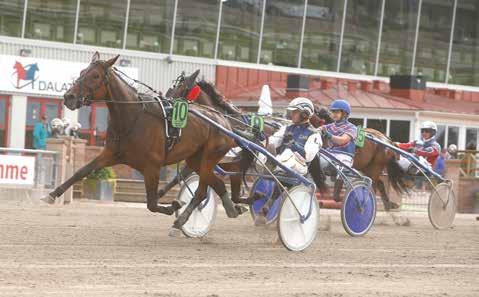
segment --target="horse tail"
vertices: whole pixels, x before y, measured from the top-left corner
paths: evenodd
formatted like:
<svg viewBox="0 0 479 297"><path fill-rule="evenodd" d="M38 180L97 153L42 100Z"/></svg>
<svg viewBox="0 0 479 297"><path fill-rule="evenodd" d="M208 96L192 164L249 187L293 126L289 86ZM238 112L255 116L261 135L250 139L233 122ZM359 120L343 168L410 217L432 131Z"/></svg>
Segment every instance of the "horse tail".
<svg viewBox="0 0 479 297"><path fill-rule="evenodd" d="M391 157L393 158L390 158L387 164L386 169L388 174L388 178L393 189L399 194L407 193L408 191L407 187L404 181L406 174L399 165L398 161L395 157Z"/></svg>

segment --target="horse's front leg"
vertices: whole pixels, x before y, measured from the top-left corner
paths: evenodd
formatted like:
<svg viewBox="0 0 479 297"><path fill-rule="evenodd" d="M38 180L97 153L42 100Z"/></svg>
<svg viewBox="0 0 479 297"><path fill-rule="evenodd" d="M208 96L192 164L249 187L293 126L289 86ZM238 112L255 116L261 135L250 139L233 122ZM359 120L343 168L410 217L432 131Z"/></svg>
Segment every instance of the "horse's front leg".
<svg viewBox="0 0 479 297"><path fill-rule="evenodd" d="M171 215L177 210L181 208L180 202L174 201L171 206L166 207L158 205L159 196L158 196L159 174L158 168L157 167L144 171L143 176L144 174L144 179L147 197L147 208L152 212L157 212L169 215Z"/></svg>
<svg viewBox="0 0 479 297"><path fill-rule="evenodd" d="M111 166L117 164L117 163L112 152L108 150L103 150L100 155L86 165L80 169L67 180L48 195L42 198L41 200L47 203L52 204L54 203L56 198L60 196L72 186L72 185L81 180L93 171L107 166Z"/></svg>

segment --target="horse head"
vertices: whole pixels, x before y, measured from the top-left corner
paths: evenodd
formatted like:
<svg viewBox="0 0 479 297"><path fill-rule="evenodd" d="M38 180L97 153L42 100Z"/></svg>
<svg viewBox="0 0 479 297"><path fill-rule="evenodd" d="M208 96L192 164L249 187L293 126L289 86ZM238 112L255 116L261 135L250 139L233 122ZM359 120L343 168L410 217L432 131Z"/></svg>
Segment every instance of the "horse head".
<svg viewBox="0 0 479 297"><path fill-rule="evenodd" d="M174 85L168 90L165 96L169 98L187 98L193 96L198 96L199 89L194 87L196 87L196 80L200 71L199 69L189 76L185 76L183 71L178 78L174 81Z"/></svg>
<svg viewBox="0 0 479 297"><path fill-rule="evenodd" d="M317 128L323 125L328 124L333 122L333 120L327 108L316 105L314 107L314 113L310 120L310 123L316 128Z"/></svg>
<svg viewBox="0 0 479 297"><path fill-rule="evenodd" d="M120 55L118 55L106 61L100 60L100 56L98 52L95 52L88 67L81 71L78 79L74 81L74 82L70 88L64 95L64 105L73 110L77 109L84 105L88 105L97 100L99 101L108 99L108 87L110 70Z"/></svg>

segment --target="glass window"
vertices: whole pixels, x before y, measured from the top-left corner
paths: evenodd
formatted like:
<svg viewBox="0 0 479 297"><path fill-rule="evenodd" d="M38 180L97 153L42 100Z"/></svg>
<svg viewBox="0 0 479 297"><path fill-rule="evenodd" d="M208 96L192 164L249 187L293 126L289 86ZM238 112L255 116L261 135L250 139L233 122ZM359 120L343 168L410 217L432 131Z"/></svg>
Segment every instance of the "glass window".
<svg viewBox="0 0 479 297"><path fill-rule="evenodd" d="M261 24L261 17L263 4L263 0L237 0L235 1L223 1L222 15L220 36L218 57L221 59L256 63L257 59L260 28Z"/></svg>
<svg viewBox="0 0 479 297"><path fill-rule="evenodd" d="M171 38L171 31L174 8L174 0L136 0L131 1L129 15L126 48L131 49L156 52L169 53Z"/></svg>
<svg viewBox="0 0 479 297"><path fill-rule="evenodd" d="M24 9L24 0L0 0L0 35L19 37L21 36L22 26L23 13Z"/></svg>
<svg viewBox="0 0 479 297"><path fill-rule="evenodd" d="M371 128L381 132L381 133L385 134L387 129L387 120L371 119L368 118L367 123L367 128Z"/></svg>
<svg viewBox="0 0 479 297"><path fill-rule="evenodd" d="M450 35L452 20L453 4L454 0L438 0L434 1L424 1L422 6L419 32L415 68L415 73L425 75L429 81L445 82L445 77L447 64Z"/></svg>
<svg viewBox="0 0 479 297"><path fill-rule="evenodd" d="M457 147L458 143L459 131L459 127L448 127L448 133L447 146L452 145L450 144L455 144Z"/></svg>
<svg viewBox="0 0 479 297"><path fill-rule="evenodd" d="M178 2L176 21L174 47L174 53L180 55L195 56L213 58L216 39L218 15L219 13L219 1L213 0L183 0Z"/></svg>
<svg viewBox="0 0 479 297"><path fill-rule="evenodd" d="M110 1L96 0L80 0L80 7L77 43L96 45L115 48L121 48L124 31L125 16L126 12L127 0Z"/></svg>
<svg viewBox="0 0 479 297"><path fill-rule="evenodd" d="M348 121L357 126L364 126L364 119L356 118L349 118Z"/></svg>
<svg viewBox="0 0 479 297"><path fill-rule="evenodd" d="M298 64L298 59L304 8L304 0L266 0L266 8L264 22L263 36L260 62L266 64L270 63L276 65L296 67Z"/></svg>
<svg viewBox="0 0 479 297"><path fill-rule="evenodd" d="M308 0L307 15L304 36L302 58L301 64L302 68L316 69L336 71L337 67L337 62L343 11L344 5L344 0L339 1L335 0Z"/></svg>
<svg viewBox="0 0 479 297"><path fill-rule="evenodd" d="M25 37L28 38L57 41L66 42L73 42L73 38L77 4L77 0L28 0L28 2Z"/></svg>
<svg viewBox="0 0 479 297"><path fill-rule="evenodd" d="M108 124L108 111L107 107L97 107L96 110L96 114L95 118L96 128L98 132L103 133L101 132L106 132Z"/></svg>
<svg viewBox="0 0 479 297"><path fill-rule="evenodd" d="M451 62L449 82L450 83L479 86L479 29L478 24L479 8L479 4L477 0L458 0L457 5L455 24Z"/></svg>
<svg viewBox="0 0 479 297"><path fill-rule="evenodd" d="M342 53L340 71L345 72L364 74L374 74L374 70L376 57L380 18L381 14L381 0L357 0L353 1L348 1L345 27L344 32Z"/></svg>
<svg viewBox="0 0 479 297"><path fill-rule="evenodd" d="M446 127L443 125L439 125L437 126L438 130L436 136L437 141L441 146L443 149L445 146L445 132Z"/></svg>
<svg viewBox="0 0 479 297"><path fill-rule="evenodd" d="M40 102L28 102L27 107L26 125L31 126L32 126L37 122L40 120L41 104Z"/></svg>
<svg viewBox="0 0 479 297"><path fill-rule="evenodd" d="M409 74L411 71L412 58L416 28L418 7L419 0L396 0L385 2L385 6L382 35L378 71L378 75L384 76L388 76L396 74Z"/></svg>
<svg viewBox="0 0 479 297"><path fill-rule="evenodd" d="M389 137L394 141L398 142L405 143L410 141L410 121L395 120L391 120L390 122L390 126Z"/></svg>
<svg viewBox="0 0 479 297"><path fill-rule="evenodd" d="M479 129L473 128L467 128L466 131L466 145L465 149L470 150L477 150L478 148L477 144L478 142L478 131Z"/></svg>
<svg viewBox="0 0 479 297"><path fill-rule="evenodd" d="M83 130L86 129L90 129L91 113L91 106L83 106L83 107L79 109L78 116L78 121L81 125L81 129Z"/></svg>

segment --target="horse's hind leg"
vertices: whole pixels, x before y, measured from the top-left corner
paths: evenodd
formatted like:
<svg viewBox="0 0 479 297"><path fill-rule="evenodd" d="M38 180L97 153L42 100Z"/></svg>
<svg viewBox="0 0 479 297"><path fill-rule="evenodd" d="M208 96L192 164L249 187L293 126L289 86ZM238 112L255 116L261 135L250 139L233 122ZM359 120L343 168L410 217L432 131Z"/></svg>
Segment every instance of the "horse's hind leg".
<svg viewBox="0 0 479 297"><path fill-rule="evenodd" d="M158 198L160 198L162 197L170 190L180 182L180 178L184 178L186 177L194 171L187 166L184 166L181 170L179 175L176 175L169 183L165 185L165 187L159 190L158 193Z"/></svg>
<svg viewBox="0 0 479 297"><path fill-rule="evenodd" d="M152 212L157 212L169 215L171 215L178 209L182 206L176 201L173 202L171 206L166 207L158 205L158 201L159 197L158 197L157 193L159 182L159 172L156 168L152 168L144 171L144 178L147 197L147 208Z"/></svg>

